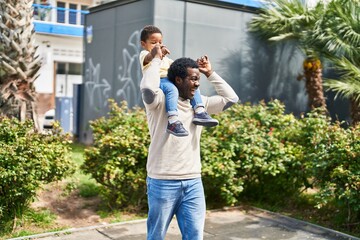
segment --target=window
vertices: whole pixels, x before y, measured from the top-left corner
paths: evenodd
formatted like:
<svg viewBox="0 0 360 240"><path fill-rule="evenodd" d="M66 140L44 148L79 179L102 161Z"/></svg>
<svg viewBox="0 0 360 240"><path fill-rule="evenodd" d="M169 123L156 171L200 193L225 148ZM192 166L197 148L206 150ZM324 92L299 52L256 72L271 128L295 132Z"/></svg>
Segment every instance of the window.
<svg viewBox="0 0 360 240"><path fill-rule="evenodd" d="M57 22L60 23L65 23L65 2L57 2Z"/></svg>
<svg viewBox="0 0 360 240"><path fill-rule="evenodd" d="M76 24L77 20L76 22L77 16L77 5L75 4L69 4L69 9L70 7L69 14L69 24Z"/></svg>
<svg viewBox="0 0 360 240"><path fill-rule="evenodd" d="M71 63L57 62L57 66L56 71L57 74L63 74L78 75L82 75L82 64L76 63Z"/></svg>
<svg viewBox="0 0 360 240"><path fill-rule="evenodd" d="M82 75L82 64L74 63L69 63L69 65L68 74L75 75Z"/></svg>
<svg viewBox="0 0 360 240"><path fill-rule="evenodd" d="M74 84L81 84L82 82L82 64L80 63L60 62L56 62L56 75L55 92L57 97L72 97L73 95L74 88L73 87Z"/></svg>
<svg viewBox="0 0 360 240"><path fill-rule="evenodd" d="M85 24L84 20L85 22L85 14L83 13L81 13L81 25L84 25ZM81 10L84 11L88 9L88 6L86 5L81 5Z"/></svg>
<svg viewBox="0 0 360 240"><path fill-rule="evenodd" d="M66 72L66 63L57 63L56 73L59 74L66 74L67 70Z"/></svg>

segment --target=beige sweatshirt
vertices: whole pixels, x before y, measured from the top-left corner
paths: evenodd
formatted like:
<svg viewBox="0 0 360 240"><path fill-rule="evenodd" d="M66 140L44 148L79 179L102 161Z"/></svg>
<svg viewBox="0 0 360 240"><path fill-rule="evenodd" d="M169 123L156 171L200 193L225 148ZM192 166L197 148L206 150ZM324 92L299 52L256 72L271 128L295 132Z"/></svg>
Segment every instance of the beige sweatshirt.
<svg viewBox="0 0 360 240"><path fill-rule="evenodd" d="M146 110L151 142L147 162L147 172L149 177L157 179L189 179L196 178L201 176L200 146L200 138L202 127L192 123L194 112L189 100L178 99L178 107L179 117L185 128L189 131L189 135L185 137L177 137L166 132L167 122L168 124L165 108L165 96L159 87L160 81L159 70L161 62L160 58L154 58L147 69L143 71L143 78L140 84L142 95ZM215 114L220 112L231 105L238 102L238 97L234 90L217 74L214 71L208 79L215 89L218 95L208 97L202 96L203 103L209 114Z"/></svg>

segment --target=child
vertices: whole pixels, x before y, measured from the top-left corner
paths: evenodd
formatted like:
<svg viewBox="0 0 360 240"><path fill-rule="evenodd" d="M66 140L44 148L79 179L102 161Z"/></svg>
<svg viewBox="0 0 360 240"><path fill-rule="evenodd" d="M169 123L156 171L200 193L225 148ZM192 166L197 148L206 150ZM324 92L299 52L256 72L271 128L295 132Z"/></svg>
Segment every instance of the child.
<svg viewBox="0 0 360 240"><path fill-rule="evenodd" d="M140 64L143 71L153 58L150 52L156 44L160 44L163 56L160 67L160 87L165 94L166 104L166 109L168 116L168 123L166 131L176 136L187 136L188 132L178 118L177 104L179 95L177 88L167 77L167 71L173 61L173 60L165 56L171 52L166 47L162 45L162 33L160 29L151 25L143 27L140 38L142 48L144 49L140 54ZM211 118L205 110L201 97L199 88L197 89L194 97L190 102L195 112L193 122L194 124L208 127L212 127L218 125L218 120Z"/></svg>

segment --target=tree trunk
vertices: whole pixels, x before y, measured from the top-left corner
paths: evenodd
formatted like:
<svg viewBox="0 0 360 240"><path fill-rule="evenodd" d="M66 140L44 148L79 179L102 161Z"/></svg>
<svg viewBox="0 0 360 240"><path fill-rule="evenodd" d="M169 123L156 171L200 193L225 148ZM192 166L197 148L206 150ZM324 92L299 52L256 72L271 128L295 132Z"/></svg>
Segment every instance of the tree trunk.
<svg viewBox="0 0 360 240"><path fill-rule="evenodd" d="M350 100L351 104L350 108L351 114L352 124L353 126L357 125L360 121L360 102L358 101L353 97Z"/></svg>
<svg viewBox="0 0 360 240"><path fill-rule="evenodd" d="M28 119L33 119L35 123L36 112L34 115L34 104L36 97L34 82L38 76L38 72L41 66L41 58L36 53L37 46L34 45L35 34L34 25L32 21L33 15L33 0L0 0L0 21L1 25L0 30L0 116L13 117L17 118L21 121Z"/></svg>
<svg viewBox="0 0 360 240"><path fill-rule="evenodd" d="M322 72L322 68L320 60L311 58L307 58L304 62L304 73L306 90L308 95L308 103L311 110L317 108L323 108L325 112L326 110L326 103L323 90Z"/></svg>
<svg viewBox="0 0 360 240"><path fill-rule="evenodd" d="M26 106L26 102L22 101L20 107L20 119L18 119L22 122L25 122L26 118L26 110L27 110Z"/></svg>

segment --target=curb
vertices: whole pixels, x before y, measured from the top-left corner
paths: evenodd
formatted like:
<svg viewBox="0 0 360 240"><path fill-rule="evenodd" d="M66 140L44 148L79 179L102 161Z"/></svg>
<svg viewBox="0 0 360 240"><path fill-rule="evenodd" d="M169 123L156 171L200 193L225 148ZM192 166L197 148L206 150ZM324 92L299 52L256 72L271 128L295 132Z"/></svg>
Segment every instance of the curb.
<svg viewBox="0 0 360 240"><path fill-rule="evenodd" d="M350 240L360 240L360 238L355 237L348 234L343 233L335 230L320 226L320 225L315 224L301 220L290 217L277 213L262 209L254 207L250 207L253 209L259 211L264 212L270 215L276 216L280 218L286 219L290 221L295 221L301 224L310 226L311 227L323 230L337 237L341 237Z"/></svg>

